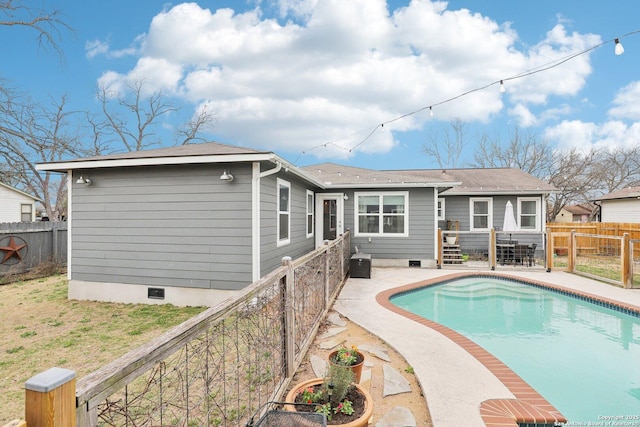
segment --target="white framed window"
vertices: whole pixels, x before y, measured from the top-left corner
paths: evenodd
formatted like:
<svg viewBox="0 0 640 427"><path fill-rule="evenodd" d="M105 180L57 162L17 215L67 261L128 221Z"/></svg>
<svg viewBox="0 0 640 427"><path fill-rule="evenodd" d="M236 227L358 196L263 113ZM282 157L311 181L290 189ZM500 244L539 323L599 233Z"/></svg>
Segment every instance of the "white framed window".
<svg viewBox="0 0 640 427"><path fill-rule="evenodd" d="M291 213L291 186L289 182L278 178L277 181L277 246L285 245L290 243Z"/></svg>
<svg viewBox="0 0 640 427"><path fill-rule="evenodd" d="M21 221L24 222L31 222L33 218L33 205L29 204L21 204Z"/></svg>
<svg viewBox="0 0 640 427"><path fill-rule="evenodd" d="M408 236L408 192L386 192L382 193L355 193L355 235L366 236L399 236L404 237Z"/></svg>
<svg viewBox="0 0 640 427"><path fill-rule="evenodd" d="M535 197L523 197L517 199L518 225L521 230L528 230L541 231L541 226L540 199Z"/></svg>
<svg viewBox="0 0 640 427"><path fill-rule="evenodd" d="M481 230L489 230L493 225L493 198L470 198L470 231Z"/></svg>
<svg viewBox="0 0 640 427"><path fill-rule="evenodd" d="M437 220L445 220L445 199L443 198L438 198L437 201Z"/></svg>
<svg viewBox="0 0 640 427"><path fill-rule="evenodd" d="M314 193L308 189L306 192L306 237L308 238L313 237L314 233Z"/></svg>

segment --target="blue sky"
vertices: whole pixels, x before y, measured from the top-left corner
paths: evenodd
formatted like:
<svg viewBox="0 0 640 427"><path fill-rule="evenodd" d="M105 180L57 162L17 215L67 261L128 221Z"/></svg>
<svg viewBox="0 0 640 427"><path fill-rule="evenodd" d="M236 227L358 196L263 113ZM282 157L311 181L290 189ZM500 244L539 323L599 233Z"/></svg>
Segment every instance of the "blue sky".
<svg viewBox="0 0 640 427"><path fill-rule="evenodd" d="M190 3L118 0L103 2L69 0L43 3L60 10L74 32L62 32L63 61L49 49L38 48L32 31L15 27L0 27L0 74L10 85L44 102L66 94L75 110L94 111L99 107L94 96L97 83L105 84L114 90L142 78L149 90L162 90L182 111L158 123L166 145L172 144L172 130L202 107L214 112L217 124L205 134L208 140L273 151L299 166L327 161L375 169L428 168L439 166L421 151L428 137L444 131L457 117L467 123L468 142L460 164L471 161L479 134L506 140L514 127L534 135L558 148L628 145L640 140L640 38L638 16L640 5L634 0L607 2L588 0L542 0L533 2L452 0L448 2L361 0L198 1ZM601 44L605 44L545 71L515 79L511 78ZM615 56L613 38L620 38L626 52ZM496 83L505 79L506 92L501 94Z"/></svg>

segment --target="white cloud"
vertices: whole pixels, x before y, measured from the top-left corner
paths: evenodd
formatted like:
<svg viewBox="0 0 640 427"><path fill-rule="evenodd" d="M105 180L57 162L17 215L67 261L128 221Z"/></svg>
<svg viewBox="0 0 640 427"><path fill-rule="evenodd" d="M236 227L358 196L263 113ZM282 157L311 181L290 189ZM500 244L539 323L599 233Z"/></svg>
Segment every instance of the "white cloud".
<svg viewBox="0 0 640 427"><path fill-rule="evenodd" d="M509 110L510 115L516 118L519 127L528 127L535 126L538 121L535 115L523 104L519 103Z"/></svg>
<svg viewBox="0 0 640 427"><path fill-rule="evenodd" d="M613 103L616 106L609 110L609 115L614 118L621 119L636 120L640 120L640 81L635 81L624 87L617 93Z"/></svg>
<svg viewBox="0 0 640 427"><path fill-rule="evenodd" d="M601 147L606 148L622 147L636 145L640 139L640 123L633 123L630 125L620 121L609 121L599 125L594 123L584 122L577 120L564 121L557 125L547 129L545 132L545 139L557 144L558 148L564 149L569 148L578 148L582 149L586 152L593 148Z"/></svg>
<svg viewBox="0 0 640 427"><path fill-rule="evenodd" d="M508 24L499 24L489 18L465 9L448 11L446 2L413 0L400 9L388 10L385 0L279 0L278 8L280 19L266 17L260 7L239 13L229 9L207 10L194 3L183 3L167 9L155 16L146 35L140 38L141 55L134 69L124 73L106 72L101 79L112 84L143 78L150 88L161 88L181 96L194 104L211 103L217 115L216 133L242 145L268 148L275 151L299 153L320 146L339 156L348 156L349 152L335 146L354 147L377 125L431 105L437 118L445 120L487 121L502 110L504 101L514 100L517 104L511 111L522 123L534 124L537 119L529 109L529 104L544 104L550 96L569 96L579 92L591 70L589 56L585 55L552 70L525 78L508 81L508 93L501 97L496 86L475 92L479 87L542 65L582 49L599 40L597 36L566 32L562 24L553 28L540 43L525 51L516 50L517 34ZM391 129L398 131L420 129L429 118L427 111L389 123L383 132L376 132L356 150L385 153L395 145ZM460 99L447 101L467 92L473 92ZM337 139L341 141L324 147L325 143Z"/></svg>

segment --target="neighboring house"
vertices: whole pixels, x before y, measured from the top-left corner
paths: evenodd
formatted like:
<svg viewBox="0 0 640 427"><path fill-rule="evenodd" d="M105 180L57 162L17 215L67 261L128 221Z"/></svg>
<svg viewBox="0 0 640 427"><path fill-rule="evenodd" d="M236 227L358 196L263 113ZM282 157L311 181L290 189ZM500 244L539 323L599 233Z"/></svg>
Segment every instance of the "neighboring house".
<svg viewBox="0 0 640 427"><path fill-rule="evenodd" d="M36 210L35 206L39 199L22 191L0 182L0 223L9 222L28 222L35 221L36 214Z"/></svg>
<svg viewBox="0 0 640 427"><path fill-rule="evenodd" d="M444 222L436 217L440 211L445 215L444 204L439 204L446 194L446 216L455 212L463 224L471 219L469 211L482 206L490 208L483 231L500 222L506 200L513 200L523 224L542 229L544 199L550 190L541 181L533 179L539 188L534 192L530 175L510 169L498 169L481 175L494 176L493 182L514 182L510 188L469 189L453 172L415 171L376 171L328 163L299 169L273 153L214 143L206 143L42 164L37 169L69 173L68 210L69 232L68 269L70 298L130 302L153 302L159 288L164 294L163 302L181 305L214 304L230 296L280 265L283 256L299 257L348 230L352 232L351 245L373 255L373 265L385 265L433 267L437 256L437 229ZM476 182L473 170L459 171L460 177ZM476 230L483 219L475 216Z"/></svg>
<svg viewBox="0 0 640 427"><path fill-rule="evenodd" d="M588 203L583 203L585 204L568 205L561 209L559 213L555 216L555 222L565 223L574 222L590 222L592 213L596 206Z"/></svg>
<svg viewBox="0 0 640 427"><path fill-rule="evenodd" d="M630 187L607 194L594 199L595 203L600 206L600 222L607 222L632 223L640 223L640 187Z"/></svg>

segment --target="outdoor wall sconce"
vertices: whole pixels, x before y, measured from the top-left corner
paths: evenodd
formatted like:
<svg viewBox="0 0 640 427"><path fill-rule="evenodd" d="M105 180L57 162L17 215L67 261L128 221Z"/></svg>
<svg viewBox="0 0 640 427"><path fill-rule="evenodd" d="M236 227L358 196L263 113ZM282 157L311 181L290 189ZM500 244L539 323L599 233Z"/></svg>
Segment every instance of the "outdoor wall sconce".
<svg viewBox="0 0 640 427"><path fill-rule="evenodd" d="M89 186L93 183L92 182L90 178L83 178L83 176L80 176L76 182L78 184L86 184L84 185Z"/></svg>
<svg viewBox="0 0 640 427"><path fill-rule="evenodd" d="M225 182L230 182L234 180L234 178L232 174L227 173L227 172L225 169L223 173L220 177L220 180L227 181Z"/></svg>

